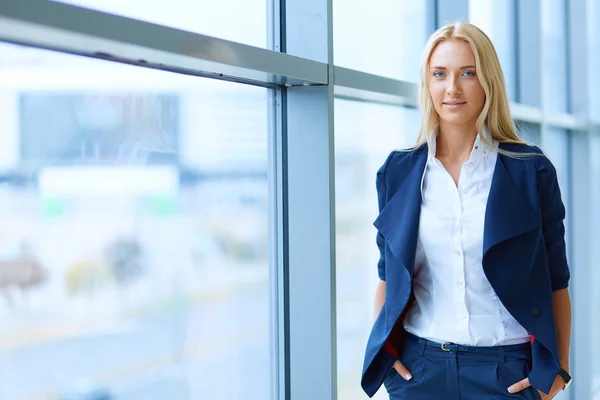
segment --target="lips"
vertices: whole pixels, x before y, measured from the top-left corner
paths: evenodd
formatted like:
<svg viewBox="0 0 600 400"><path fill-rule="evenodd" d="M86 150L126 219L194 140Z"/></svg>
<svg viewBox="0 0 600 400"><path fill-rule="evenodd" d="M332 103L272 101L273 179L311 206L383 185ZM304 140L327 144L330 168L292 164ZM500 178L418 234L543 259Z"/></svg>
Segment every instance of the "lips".
<svg viewBox="0 0 600 400"><path fill-rule="evenodd" d="M445 102L442 104L446 105L451 106L458 106L466 104L466 102Z"/></svg>

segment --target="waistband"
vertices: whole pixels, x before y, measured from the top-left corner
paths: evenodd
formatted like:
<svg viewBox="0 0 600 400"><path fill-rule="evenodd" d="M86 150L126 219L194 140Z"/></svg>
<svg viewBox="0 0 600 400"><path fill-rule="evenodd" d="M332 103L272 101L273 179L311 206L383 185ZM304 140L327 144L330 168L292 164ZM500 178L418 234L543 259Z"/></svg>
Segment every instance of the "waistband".
<svg viewBox="0 0 600 400"><path fill-rule="evenodd" d="M422 338L406 331L406 336L407 344L410 343L445 352L464 353L472 353L501 356L505 356L503 355L521 358L529 358L531 355L531 344L528 342L520 344L499 346L474 346L462 345L449 342L440 343Z"/></svg>

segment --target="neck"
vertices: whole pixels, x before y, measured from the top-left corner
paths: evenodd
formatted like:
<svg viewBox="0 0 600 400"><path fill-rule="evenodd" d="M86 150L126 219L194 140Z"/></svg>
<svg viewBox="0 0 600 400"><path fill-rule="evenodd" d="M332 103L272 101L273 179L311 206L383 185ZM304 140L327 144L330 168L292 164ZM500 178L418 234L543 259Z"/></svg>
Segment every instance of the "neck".
<svg viewBox="0 0 600 400"><path fill-rule="evenodd" d="M439 131L436 143L436 156L439 156L452 159L462 159L469 156L473 148L473 146L477 136L477 130L472 124L458 125L450 124L440 121Z"/></svg>

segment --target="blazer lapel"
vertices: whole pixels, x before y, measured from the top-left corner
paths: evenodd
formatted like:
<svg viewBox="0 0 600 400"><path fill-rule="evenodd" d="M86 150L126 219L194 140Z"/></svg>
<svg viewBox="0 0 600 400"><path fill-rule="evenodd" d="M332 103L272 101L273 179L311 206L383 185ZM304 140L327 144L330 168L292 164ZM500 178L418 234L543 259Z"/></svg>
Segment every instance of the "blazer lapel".
<svg viewBox="0 0 600 400"><path fill-rule="evenodd" d="M512 178L507 168L513 160L509 157L498 153L498 157L494 172L490 191L486 208L484 228L483 249L484 255L494 246L508 239L522 234L534 229L539 226L539 220L533 207L527 200L524 194Z"/></svg>
<svg viewBox="0 0 600 400"><path fill-rule="evenodd" d="M414 155L414 160L405 178L388 201L373 224L384 237L392 253L412 275L414 268L421 207L421 182L427 159L427 146L423 150ZM499 154L498 155L486 208L484 227L483 250L483 256L493 247L502 242L537 228L540 222L534 209L513 179L507 167L512 161L510 157Z"/></svg>
<svg viewBox="0 0 600 400"><path fill-rule="evenodd" d="M427 146L419 152L415 156L405 179L396 190L373 224L384 237L393 255L402 263L412 276L415 259L421 207L421 181L427 158Z"/></svg>

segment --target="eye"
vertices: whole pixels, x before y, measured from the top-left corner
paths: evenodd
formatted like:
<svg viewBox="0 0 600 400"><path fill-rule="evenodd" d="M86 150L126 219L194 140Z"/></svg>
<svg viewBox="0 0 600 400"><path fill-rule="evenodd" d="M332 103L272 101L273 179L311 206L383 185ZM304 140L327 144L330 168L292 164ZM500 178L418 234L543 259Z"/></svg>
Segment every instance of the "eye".
<svg viewBox="0 0 600 400"><path fill-rule="evenodd" d="M474 71L465 71L463 74L464 76L469 77L474 77L475 75Z"/></svg>
<svg viewBox="0 0 600 400"><path fill-rule="evenodd" d="M437 78L442 78L444 74L442 71L434 71L433 74L434 77Z"/></svg>

